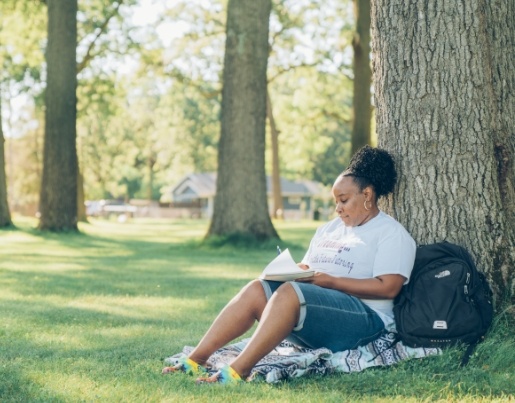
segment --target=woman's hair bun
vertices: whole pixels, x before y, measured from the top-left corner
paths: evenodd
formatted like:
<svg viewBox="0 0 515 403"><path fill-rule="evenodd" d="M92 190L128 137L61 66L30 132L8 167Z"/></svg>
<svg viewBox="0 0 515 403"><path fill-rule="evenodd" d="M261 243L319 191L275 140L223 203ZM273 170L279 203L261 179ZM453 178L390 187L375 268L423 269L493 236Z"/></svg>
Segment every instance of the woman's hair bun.
<svg viewBox="0 0 515 403"><path fill-rule="evenodd" d="M343 176L354 176L362 191L365 187L372 185L376 193L377 198L388 194L392 192L395 186L397 179L397 175L393 158L390 153L383 149L371 147L367 145L356 152L352 158L347 169L343 172Z"/></svg>

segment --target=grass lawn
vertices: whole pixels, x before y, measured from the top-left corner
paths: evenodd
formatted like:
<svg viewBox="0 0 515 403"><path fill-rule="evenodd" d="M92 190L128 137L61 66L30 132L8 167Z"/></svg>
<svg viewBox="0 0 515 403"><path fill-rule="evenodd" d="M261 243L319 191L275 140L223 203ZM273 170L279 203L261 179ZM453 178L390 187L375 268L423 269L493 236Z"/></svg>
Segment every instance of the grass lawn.
<svg viewBox="0 0 515 403"><path fill-rule="evenodd" d="M460 350L448 350L441 356L405 362L393 367L367 370L361 373L304 378L274 385L253 383L232 387L194 384L194 378L181 374L161 376L162 359L196 343L220 309L246 282L258 276L262 269L276 254L275 244L258 249L246 250L227 247L217 249L201 246L199 242L207 229L207 221L132 220L126 223L98 219L81 226L81 234L43 234L33 229L37 222L30 219L15 217L16 230L0 231L0 402L233 402L237 401L294 402L338 402L355 401L378 402L418 402L451 401L470 402L515 401L515 351L513 314L500 313L486 341L480 345L467 368L459 369ZM289 247L295 259L301 259L317 224L310 222L275 223L282 238L281 248Z"/></svg>

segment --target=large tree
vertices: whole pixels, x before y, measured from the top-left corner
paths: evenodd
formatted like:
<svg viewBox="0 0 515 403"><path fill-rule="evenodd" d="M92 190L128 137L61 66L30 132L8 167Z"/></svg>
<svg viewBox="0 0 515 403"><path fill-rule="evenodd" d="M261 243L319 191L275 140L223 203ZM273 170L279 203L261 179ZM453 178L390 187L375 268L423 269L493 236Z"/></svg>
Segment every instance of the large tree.
<svg viewBox="0 0 515 403"><path fill-rule="evenodd" d="M77 230L77 192L78 166L76 146L76 101L77 73L76 57L77 39L77 16L78 0L48 0L48 39L46 52L47 72L47 84L45 96L45 131L43 169L40 197L40 229L58 231Z"/></svg>
<svg viewBox="0 0 515 403"><path fill-rule="evenodd" d="M352 146L352 154L365 145L371 143L371 122L372 114L371 95L372 73L370 62L370 0L354 0L356 24L356 28L352 42L353 52L354 52L353 65L354 78L353 83L354 87L353 98Z"/></svg>
<svg viewBox="0 0 515 403"><path fill-rule="evenodd" d="M393 199L388 202L388 209L404 223L419 244L445 240L465 246L473 255L479 268L488 274L498 298L512 297L515 284L515 171L514 167L515 149L515 5L514 1L490 0L447 1L425 0L414 2L392 0L388 2L373 1L372 11L375 96L379 145L391 150L397 157L401 180Z"/></svg>
<svg viewBox="0 0 515 403"><path fill-rule="evenodd" d="M266 239L278 236L272 224L268 211L265 168L265 139L266 107L268 44L269 21L271 9L271 0L229 0L228 6L223 77L221 135L219 144L217 190L212 221L207 235L229 235L238 234L253 237L257 239Z"/></svg>

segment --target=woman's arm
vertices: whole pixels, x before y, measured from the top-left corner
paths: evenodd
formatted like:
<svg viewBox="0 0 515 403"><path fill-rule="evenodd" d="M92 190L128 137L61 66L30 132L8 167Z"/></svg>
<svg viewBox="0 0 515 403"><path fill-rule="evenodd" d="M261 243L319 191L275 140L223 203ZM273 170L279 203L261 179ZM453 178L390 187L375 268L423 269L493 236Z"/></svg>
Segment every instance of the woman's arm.
<svg viewBox="0 0 515 403"><path fill-rule="evenodd" d="M357 279L331 276L324 273L317 273L312 277L299 279L296 281L311 283L326 288L335 289L360 298L371 299L394 299L400 291L406 279L405 277L399 274L392 274L382 275L374 278L366 279Z"/></svg>

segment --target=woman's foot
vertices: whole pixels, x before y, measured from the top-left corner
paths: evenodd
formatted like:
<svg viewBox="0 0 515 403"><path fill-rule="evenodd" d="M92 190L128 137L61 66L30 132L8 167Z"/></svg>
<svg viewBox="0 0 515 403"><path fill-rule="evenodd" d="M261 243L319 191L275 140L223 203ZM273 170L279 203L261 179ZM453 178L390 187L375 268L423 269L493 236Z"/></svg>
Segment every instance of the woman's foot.
<svg viewBox="0 0 515 403"><path fill-rule="evenodd" d="M201 365L190 359L190 358L185 357L180 359L179 363L173 366L164 367L161 374L166 374L178 372L181 372L194 375L203 375L207 374L207 369Z"/></svg>
<svg viewBox="0 0 515 403"><path fill-rule="evenodd" d="M201 377L197 378L196 383L199 384L209 383L232 384L238 384L243 382L243 380L239 374L231 367L227 365L220 370L214 374L210 376Z"/></svg>

